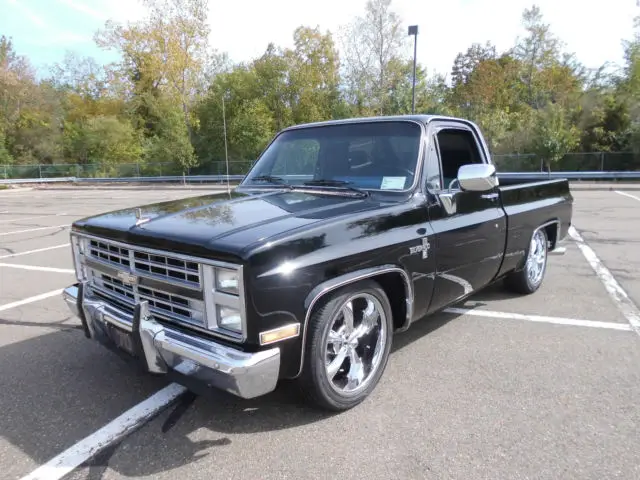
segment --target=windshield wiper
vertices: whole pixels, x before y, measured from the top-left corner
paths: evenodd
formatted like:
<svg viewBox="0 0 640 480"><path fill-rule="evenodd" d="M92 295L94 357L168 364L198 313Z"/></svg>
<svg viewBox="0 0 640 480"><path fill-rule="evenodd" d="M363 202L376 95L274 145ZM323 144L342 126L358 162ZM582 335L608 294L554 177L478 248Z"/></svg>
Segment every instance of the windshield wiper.
<svg viewBox="0 0 640 480"><path fill-rule="evenodd" d="M333 186L346 188L349 190L368 196L369 192L356 187L350 186L353 182L345 181L341 180L327 179L318 179L310 181L304 182L304 186Z"/></svg>
<svg viewBox="0 0 640 480"><path fill-rule="evenodd" d="M250 182L257 181L264 181L278 184L290 189L292 188L292 186L284 182L284 181L281 177L270 175L260 175L249 179L252 181Z"/></svg>

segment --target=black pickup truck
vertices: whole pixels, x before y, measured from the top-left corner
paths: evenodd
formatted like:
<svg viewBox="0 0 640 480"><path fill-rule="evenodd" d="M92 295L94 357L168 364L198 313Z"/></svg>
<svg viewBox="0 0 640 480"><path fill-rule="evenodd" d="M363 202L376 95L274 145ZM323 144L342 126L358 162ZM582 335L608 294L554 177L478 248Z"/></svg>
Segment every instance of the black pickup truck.
<svg viewBox="0 0 640 480"><path fill-rule="evenodd" d="M139 363L150 373L163 374L193 390L218 388L248 399L273 391L280 380L294 378L313 405L332 410L353 408L373 391L386 367L394 333L405 331L416 321L458 302L497 281L519 294L531 294L541 287L549 254L566 235L571 224L573 201L567 180L506 182L497 174L483 136L475 124L462 118L420 115L337 120L289 127L278 133L237 187L217 193L111 212L76 221L70 233L77 283L64 290L63 298L82 323L86 336Z"/></svg>

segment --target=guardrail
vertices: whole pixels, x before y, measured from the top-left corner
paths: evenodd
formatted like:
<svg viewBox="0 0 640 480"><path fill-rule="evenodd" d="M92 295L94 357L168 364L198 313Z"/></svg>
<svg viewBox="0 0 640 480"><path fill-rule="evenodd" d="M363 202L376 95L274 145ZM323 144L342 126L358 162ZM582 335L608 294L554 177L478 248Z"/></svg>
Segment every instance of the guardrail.
<svg viewBox="0 0 640 480"><path fill-rule="evenodd" d="M0 184L23 184L42 183L73 182L77 181L76 177L55 177L51 178L40 178L18 179L0 179Z"/></svg>
<svg viewBox="0 0 640 480"><path fill-rule="evenodd" d="M189 176L165 176L143 177L109 177L91 178L69 177L38 178L24 179L0 179L0 184L26 184L49 183L85 183L89 184L98 183L200 183L227 182L227 175L191 175ZM640 171L588 171L582 172L572 171L568 172L499 172L497 177L529 179L533 181L549 179L590 180L640 180ZM235 182L244 179L245 175L229 175L228 179Z"/></svg>
<svg viewBox="0 0 640 480"><path fill-rule="evenodd" d="M192 183L199 182L203 183L218 182L227 182L227 175L194 175L192 176L165 176L143 177L91 177L87 178L73 177L31 178L33 179L0 179L0 184L25 184L48 183L145 183L160 183L164 182L179 183L187 182ZM244 179L245 175L229 175L229 181L239 181Z"/></svg>
<svg viewBox="0 0 640 480"><path fill-rule="evenodd" d="M563 172L559 171L557 172L498 172L498 177L507 178L525 178L534 180L557 179L580 180L640 180L640 171L577 171L567 171Z"/></svg>

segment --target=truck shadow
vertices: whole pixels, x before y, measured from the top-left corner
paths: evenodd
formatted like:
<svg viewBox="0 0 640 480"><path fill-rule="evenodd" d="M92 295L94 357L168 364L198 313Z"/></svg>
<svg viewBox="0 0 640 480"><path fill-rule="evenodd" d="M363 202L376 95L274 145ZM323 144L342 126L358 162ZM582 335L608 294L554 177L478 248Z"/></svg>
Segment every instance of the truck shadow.
<svg viewBox="0 0 640 480"><path fill-rule="evenodd" d="M124 476L131 477L151 476L176 469L204 458L218 455L228 460L228 455L235 455L236 447L231 447L235 435L261 435L257 443L273 437L262 434L303 427L322 421L332 422L332 417L359 415L376 408L374 403L368 401L353 410L341 413L324 412L306 405L293 381L284 381L270 394L252 400L242 400L224 392L214 391L199 395L188 392L179 399L177 403L155 421L146 425L127 442L132 442L126 449L116 450L112 449L84 465L89 470L87 479L96 480L109 468ZM395 336L390 361L396 353L457 318L458 314L440 313L431 317L419 320L408 331ZM139 462L135 458L154 458L154 462ZM219 452L226 447L233 448L233 453ZM326 428L333 428L330 423ZM311 427L315 430L322 427Z"/></svg>
<svg viewBox="0 0 640 480"><path fill-rule="evenodd" d="M7 442L16 458L10 465L2 464L2 468L9 471L2 474L2 478L19 478L24 472L13 471L26 463L18 452L22 452L38 464L45 463L68 447L94 432L129 408L164 386L166 381L133 371L112 355L106 355L104 349L87 341L77 322L64 315L53 314L47 323L0 318L3 337L0 349L0 375L2 387L0 398L0 443Z"/></svg>
<svg viewBox="0 0 640 480"><path fill-rule="evenodd" d="M505 300L522 297L521 295L510 292L504 288L501 281L498 281L475 293L465 301L456 306L467 308L474 308L480 306L486 306L486 302Z"/></svg>
<svg viewBox="0 0 640 480"><path fill-rule="evenodd" d="M3 380L3 394L0 398L0 437L39 464L43 464L65 449L89 435L167 384L166 379L145 374L114 354L86 339L77 325L62 319L52 319L49 325L57 330L0 347L0 370ZM202 396L187 392L173 405L133 434L104 450L82 467L90 479L102 478L107 467L125 476L150 476L186 465L215 454L218 449L230 447L234 436L240 434L258 434L301 427L339 415L359 415L359 410L337 414L320 411L306 405L293 382L284 381L271 394L252 400L243 400L224 392L213 391ZM391 359L395 353L459 316L442 313L414 323L410 330L395 336ZM30 326L18 321L0 320L0 324ZM375 408L366 402L361 408ZM34 328L48 325L33 323Z"/></svg>

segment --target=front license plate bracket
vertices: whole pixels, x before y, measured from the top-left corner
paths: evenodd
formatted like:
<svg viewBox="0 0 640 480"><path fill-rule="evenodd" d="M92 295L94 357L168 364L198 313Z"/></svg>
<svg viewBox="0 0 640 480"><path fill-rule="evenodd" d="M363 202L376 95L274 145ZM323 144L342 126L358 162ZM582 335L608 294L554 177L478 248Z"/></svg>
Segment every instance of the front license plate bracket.
<svg viewBox="0 0 640 480"><path fill-rule="evenodd" d="M134 340L132 335L128 332L109 324L109 335L116 346L120 349L125 351L131 355L136 356L134 345Z"/></svg>

